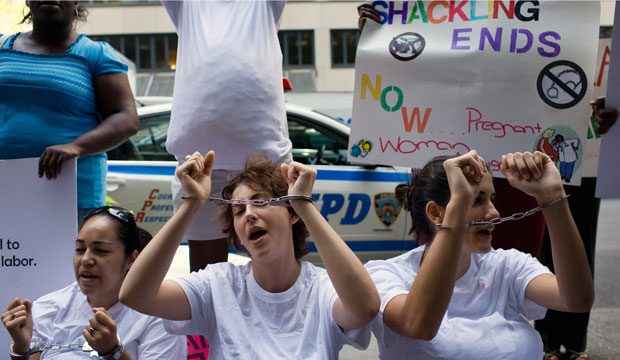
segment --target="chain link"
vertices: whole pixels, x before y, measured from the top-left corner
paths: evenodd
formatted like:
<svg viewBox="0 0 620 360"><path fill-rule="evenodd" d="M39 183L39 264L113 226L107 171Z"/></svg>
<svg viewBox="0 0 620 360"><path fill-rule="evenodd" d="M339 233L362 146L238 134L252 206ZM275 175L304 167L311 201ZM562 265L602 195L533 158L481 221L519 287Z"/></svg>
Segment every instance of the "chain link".
<svg viewBox="0 0 620 360"><path fill-rule="evenodd" d="M215 198L210 197L206 200L212 201L219 205L226 203L233 205L244 205L263 206L267 205L278 206L284 206L289 207L291 206L289 202L291 200L304 200L312 202L314 205L315 201L311 196L303 195L286 195L281 197L275 198L271 198L268 200L255 199L253 200L231 199Z"/></svg>
<svg viewBox="0 0 620 360"><path fill-rule="evenodd" d="M90 345L86 341L83 345L77 344L70 344L66 345L58 344L49 344L44 340L36 338L32 338L35 344L29 352L31 354L41 353L46 350L52 350L56 351L64 349L81 351L84 352L89 352L91 357L95 357L98 356L98 353L92 349Z"/></svg>
<svg viewBox="0 0 620 360"><path fill-rule="evenodd" d="M487 221L479 221L471 222L461 226L457 225L453 226L445 225L445 226L438 223L434 225L438 228L460 228L477 227L481 227L493 225L493 226L498 225L504 222L520 220L541 211L545 208L553 205L564 199L568 198L571 194L564 196L559 198L538 206L529 210L525 212L519 212L507 217L501 217L493 218Z"/></svg>

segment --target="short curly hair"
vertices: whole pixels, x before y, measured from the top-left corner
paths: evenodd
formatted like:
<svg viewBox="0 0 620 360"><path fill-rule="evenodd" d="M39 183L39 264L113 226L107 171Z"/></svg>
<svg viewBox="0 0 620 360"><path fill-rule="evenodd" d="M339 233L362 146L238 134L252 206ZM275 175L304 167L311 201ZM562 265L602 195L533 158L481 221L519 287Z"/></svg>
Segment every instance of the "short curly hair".
<svg viewBox="0 0 620 360"><path fill-rule="evenodd" d="M244 184L255 190L259 190L266 191L271 197L280 197L288 194L288 184L280 169L280 164L269 160L264 154L252 154L247 159L241 172L231 175L228 180L228 184L222 189L222 197L225 199L232 199L232 195L234 191L239 185ZM222 232L226 235L227 243L240 251L245 251L234 228L234 221L231 204L226 203L220 206L218 213L218 220L221 226ZM294 252L297 259L301 258L309 252L309 248L307 241L309 233L303 221L300 218L293 226L292 232L293 234ZM291 214L296 214L292 208L287 208Z"/></svg>

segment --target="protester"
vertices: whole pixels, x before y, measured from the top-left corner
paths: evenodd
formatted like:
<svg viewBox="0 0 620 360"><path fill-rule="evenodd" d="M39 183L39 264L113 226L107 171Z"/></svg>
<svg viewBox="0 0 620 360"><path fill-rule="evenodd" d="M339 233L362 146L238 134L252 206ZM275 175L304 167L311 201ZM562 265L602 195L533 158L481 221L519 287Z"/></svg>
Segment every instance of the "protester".
<svg viewBox="0 0 620 360"><path fill-rule="evenodd" d="M91 210L105 204L106 151L122 143L138 130L138 119L134 100L126 74L127 66L119 60L112 47L105 43L94 42L75 31L75 22L86 19L86 9L76 1L45 2L28 0L26 4L30 11L24 17L23 22L32 22L33 30L8 36L0 34L0 149L0 159L40 157L38 175L52 180L57 177L65 161L77 158L79 221Z"/></svg>
<svg viewBox="0 0 620 360"><path fill-rule="evenodd" d="M229 1L162 1L179 35L172 114L167 141L167 150L182 164L186 156L196 151L204 153L213 148L219 156L212 175L212 195L218 196L230 173L240 169L247 156L252 153L265 153L270 160L289 163L291 158L282 81L282 57L277 32L286 1L255 1L233 0ZM217 205L207 203L184 235L189 244L191 271L197 271L209 264L228 260L228 249L225 237L217 223ZM176 177L172 184L175 212L182 205L183 188Z"/></svg>
<svg viewBox="0 0 620 360"><path fill-rule="evenodd" d="M507 154L502 157L501 171L512 186L536 198L549 228L554 255L555 275L530 255L514 250L492 249L491 243L494 226L489 220L499 215L494 206L495 196L492 177L486 169L484 160L474 151L458 157L435 157L420 171L413 174L411 183L397 186L397 197L411 214L415 237L427 236L430 242L398 257L385 261L370 261L366 266L381 295L381 314L373 321L372 329L378 340L381 359L400 359L414 353L418 359L476 359L492 355L506 359L534 359L543 357L543 346L540 337L527 321L544 317L546 308L574 312L590 310L594 297L593 284L584 248L570 213L559 172L549 157L540 152Z"/></svg>
<svg viewBox="0 0 620 360"><path fill-rule="evenodd" d="M335 359L344 343L363 349L369 345L370 335L367 324L377 313L380 301L375 287L360 261L322 216L312 202L311 193L316 174L314 169L295 162L281 165L270 161L262 154L249 157L242 172L233 175L222 191L224 202L220 217L223 231L234 246L245 249L252 259L247 265L238 266L228 263L215 264L176 280L163 280L184 233L210 195L214 152L209 152L204 158L197 152L177 168L176 174L184 187L185 200L181 207L157 234L131 269L121 291L121 301L140 312L164 318L166 329L174 334L203 334L209 339L209 357L215 359ZM317 267L300 259L309 251L306 242L309 230L326 269ZM289 200L290 207L264 204L270 199L288 195L294 198Z"/></svg>
<svg viewBox="0 0 620 360"><path fill-rule="evenodd" d="M570 360L588 360L586 351L588 326L590 313L571 313L549 310L544 318L535 322L535 326L543 340L545 352L545 360L560 360L564 354ZM594 275L594 260L597 228L600 203L600 198L595 197L597 179L593 177L582 177L580 186L564 186L565 192L571 195L569 199L569 207L574 218L585 248L591 272ZM611 108L605 108L605 98L601 97L590 102L595 120L595 131L599 134L605 134L614 124L618 117L618 110ZM553 266L549 235L546 231L539 257L539 261L553 270ZM563 355L560 351L562 344L566 350Z"/></svg>
<svg viewBox="0 0 620 360"><path fill-rule="evenodd" d="M185 337L168 335L164 329L161 319L139 313L119 303L119 291L126 274L152 235L137 226L132 214L122 208L105 206L96 209L87 215L75 241L75 251L73 260L76 282L66 287L43 296L33 303L29 300L14 299L2 315L2 321L13 340L10 350L11 359L91 359L91 351L83 351L83 344L88 345L102 357L112 359L182 359L186 357L187 347ZM76 344L78 348L47 349L40 353L36 352L37 339L51 345L65 345Z"/></svg>

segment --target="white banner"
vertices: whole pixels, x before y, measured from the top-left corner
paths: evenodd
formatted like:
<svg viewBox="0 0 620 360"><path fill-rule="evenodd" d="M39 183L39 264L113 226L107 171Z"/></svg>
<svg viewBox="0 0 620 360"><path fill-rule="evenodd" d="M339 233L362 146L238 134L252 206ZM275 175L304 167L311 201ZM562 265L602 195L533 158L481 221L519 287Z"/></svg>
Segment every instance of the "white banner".
<svg viewBox="0 0 620 360"><path fill-rule="evenodd" d="M75 280L72 264L74 244L77 234L76 161L66 161L60 174L55 180L39 179L37 175L38 169L38 158L0 160L0 258L0 282L2 289L0 296L0 307L3 312L11 301L16 297L33 300L49 292L67 285ZM7 349L12 340L4 328L0 333L0 351L4 351L1 356L8 356Z"/></svg>
<svg viewBox="0 0 620 360"><path fill-rule="evenodd" d="M618 156L620 149L620 127L617 122L603 138L600 149L600 158L598 170L598 175L596 191L596 196L603 198L616 198L620 197L620 188L618 185L617 180L620 173L620 159ZM616 1L614 23L614 27L612 35L612 53L610 54L609 75L609 80L607 88L606 106L620 109L620 56L618 56L620 49L620 2Z"/></svg>
<svg viewBox="0 0 620 360"><path fill-rule="evenodd" d="M436 155L461 154L475 148L485 157L491 170L498 172L502 153L541 149L552 156L560 168L566 183L579 185L588 118L598 41L600 11L598 1L465 1L376 1L372 4L382 17L382 25L368 20L358 46L352 127L349 148L349 161L419 167Z"/></svg>

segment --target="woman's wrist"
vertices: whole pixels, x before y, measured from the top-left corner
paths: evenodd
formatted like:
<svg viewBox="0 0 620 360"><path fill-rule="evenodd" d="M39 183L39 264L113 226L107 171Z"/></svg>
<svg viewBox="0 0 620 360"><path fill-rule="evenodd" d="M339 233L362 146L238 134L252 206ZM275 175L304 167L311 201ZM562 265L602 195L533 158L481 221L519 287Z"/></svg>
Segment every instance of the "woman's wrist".
<svg viewBox="0 0 620 360"><path fill-rule="evenodd" d="M22 344L19 342L13 342L11 345L10 349L16 354L27 354L30 349L30 342Z"/></svg>
<svg viewBox="0 0 620 360"><path fill-rule="evenodd" d="M559 199L567 196L563 188L562 188L558 190L545 192L534 196L539 206L541 206L557 199Z"/></svg>
<svg viewBox="0 0 620 360"><path fill-rule="evenodd" d="M9 353L11 360L28 360L30 356L30 348L28 345L28 348L24 350L24 349L15 348L15 344L13 342L9 347Z"/></svg>

